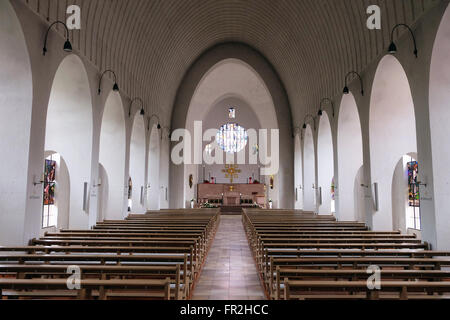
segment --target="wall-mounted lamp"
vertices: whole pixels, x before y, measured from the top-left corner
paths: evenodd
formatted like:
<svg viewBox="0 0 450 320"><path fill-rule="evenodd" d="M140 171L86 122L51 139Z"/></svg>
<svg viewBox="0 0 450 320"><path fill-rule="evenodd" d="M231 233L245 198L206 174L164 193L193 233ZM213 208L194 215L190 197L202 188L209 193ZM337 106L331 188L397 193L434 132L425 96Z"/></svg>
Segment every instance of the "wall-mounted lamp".
<svg viewBox="0 0 450 320"><path fill-rule="evenodd" d="M129 117L131 117L131 114L132 106L135 101L139 101L141 104L141 108L140 115L145 116L145 114L144 103L142 99L137 97L138 98L135 98L131 101L129 109Z"/></svg>
<svg viewBox="0 0 450 320"><path fill-rule="evenodd" d="M158 120L157 129L160 130L161 130L162 126L161 128L160 122L161 122L159 117L157 116L159 115L154 114L150 116L148 120L148 131L150 131L150 124L153 117L157 118Z"/></svg>
<svg viewBox="0 0 450 320"><path fill-rule="evenodd" d="M352 71L348 73L345 78L345 86L343 90L344 95L345 94L349 94L350 92L349 88L348 87L348 76L352 74L353 74L357 75L360 81L361 87L361 95L364 96L364 89L362 77L356 72L354 71Z"/></svg>
<svg viewBox="0 0 450 320"><path fill-rule="evenodd" d="M100 177L98 180L98 184L95 184L95 180L94 179L94 183L93 187L96 188L100 187L102 185L102 181Z"/></svg>
<svg viewBox="0 0 450 320"><path fill-rule="evenodd" d="M161 133L161 140L162 140L164 132L164 130L167 132L169 140L171 140L171 132L169 127L163 127Z"/></svg>
<svg viewBox="0 0 450 320"><path fill-rule="evenodd" d="M325 101L328 101L330 103L332 110L332 115L334 119L335 115L334 104L332 100L328 98L325 98L321 100L319 109L318 116L322 116L323 115L323 111L322 106Z"/></svg>
<svg viewBox="0 0 450 320"><path fill-rule="evenodd" d="M34 186L40 185L44 184L45 181L44 178L45 180L44 176L46 175L42 174L41 179L38 181L36 181L36 176L34 176L33 183Z"/></svg>
<svg viewBox="0 0 450 320"><path fill-rule="evenodd" d="M72 52L72 46L69 40L69 30L67 26L64 22L60 21L54 21L49 27L46 33L45 38L43 50L43 55L45 56L48 50L47 49L47 42L50 29L56 24L61 24L65 27L66 31L66 40L64 44L63 50L68 53Z"/></svg>
<svg viewBox="0 0 450 320"><path fill-rule="evenodd" d="M119 91L119 87L117 83L117 77L114 71L110 70L107 70L102 73L102 74L99 81L98 93L100 96L101 92L101 83L104 75L109 72L113 74L114 76L114 81L113 90L114 92L118 92Z"/></svg>
<svg viewBox="0 0 450 320"><path fill-rule="evenodd" d="M310 118L313 120L314 127L314 131L316 131L316 120L311 114L307 114L304 119L303 129L306 129L307 127L307 119Z"/></svg>
<svg viewBox="0 0 450 320"><path fill-rule="evenodd" d="M412 30L408 25L404 24L396 24L398 25L394 26L391 32L391 43L389 47L388 52L393 55L397 53L397 47L394 42L393 37L394 39L394 32L398 27L402 26L406 27L409 31L412 37L414 45L414 54L418 59L418 51L416 41L414 34Z"/></svg>

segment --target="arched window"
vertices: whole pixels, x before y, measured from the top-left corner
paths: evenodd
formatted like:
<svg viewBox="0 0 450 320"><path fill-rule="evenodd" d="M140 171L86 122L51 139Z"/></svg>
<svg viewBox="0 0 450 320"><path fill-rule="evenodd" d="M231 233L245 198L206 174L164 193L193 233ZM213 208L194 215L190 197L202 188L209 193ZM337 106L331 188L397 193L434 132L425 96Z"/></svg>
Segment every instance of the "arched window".
<svg viewBox="0 0 450 320"><path fill-rule="evenodd" d="M238 153L246 147L248 140L248 134L246 130L242 127L237 124L233 123L227 123L220 128L217 134L216 139L217 143L221 149L228 153Z"/></svg>

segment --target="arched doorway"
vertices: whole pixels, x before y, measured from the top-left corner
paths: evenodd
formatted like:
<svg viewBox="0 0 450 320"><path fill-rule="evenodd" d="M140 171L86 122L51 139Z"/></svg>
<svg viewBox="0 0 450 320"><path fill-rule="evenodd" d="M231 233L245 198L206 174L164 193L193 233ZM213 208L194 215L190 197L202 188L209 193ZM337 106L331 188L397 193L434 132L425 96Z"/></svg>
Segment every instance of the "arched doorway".
<svg viewBox="0 0 450 320"><path fill-rule="evenodd" d="M334 210L334 199L332 199L332 187L334 179L334 159L332 135L330 121L327 113L323 110L323 114L320 118L318 137L318 180L319 214L323 214L330 215L332 213L332 206ZM333 194L334 196L334 189Z"/></svg>
<svg viewBox="0 0 450 320"><path fill-rule="evenodd" d="M339 183L338 189L339 197L339 207L337 212L340 220L346 220L351 221L356 220L362 215L364 206L364 199L360 196L361 192L361 179L358 179L358 173L363 165L363 155L361 126L358 109L353 94L343 95L339 113L338 128L338 161Z"/></svg>
<svg viewBox="0 0 450 320"><path fill-rule="evenodd" d="M414 107L409 84L407 77L400 63L395 57L387 55L380 62L375 77L372 91L370 111L370 138L371 160L371 173L374 191L378 187L378 211L373 214L373 225L375 230L392 230L393 226L392 209L392 185L394 170L399 160L403 155L417 152L416 133L416 125Z"/></svg>
<svg viewBox="0 0 450 320"><path fill-rule="evenodd" d="M100 139L99 163L104 169L107 177L106 186L102 180L103 192L99 194L100 198L97 200L104 205L101 206L102 211L97 214L104 219L122 219L126 214L126 199L127 185L125 179L125 149L126 137L125 128L124 111L121 98L119 93L111 91L106 101L103 114Z"/></svg>
<svg viewBox="0 0 450 320"><path fill-rule="evenodd" d="M49 100L46 123L45 150L52 150L58 153L65 159L70 177L70 199L69 228L86 228L88 224L88 214L86 204L85 184L90 182L92 145L92 110L90 89L87 75L83 63L77 55L68 55L61 63L54 78Z"/></svg>
<svg viewBox="0 0 450 320"><path fill-rule="evenodd" d="M146 150L145 143L145 134L146 132L144 119L139 113L135 115L132 130L130 149L130 165L129 169L130 177L132 177L133 183L132 201L131 212L134 213L143 213L146 211L145 206L144 187L145 189L145 158L146 160L145 151Z"/></svg>
<svg viewBox="0 0 450 320"><path fill-rule="evenodd" d="M26 209L26 204L28 180L28 163L30 144L30 131L26 129L31 127L32 100L33 93L30 60L22 28L14 10L8 1L0 1L0 41L1 45L0 58L0 107L2 111L0 115L0 147L5 153L1 161L3 170L0 171L0 182L7 192L0 192L0 246L23 244L24 224Z"/></svg>
<svg viewBox="0 0 450 320"><path fill-rule="evenodd" d="M313 132L310 125L306 125L308 126L304 132L304 150L303 154L304 158L304 187L303 185L304 193L304 210L316 212L317 209L316 204L316 191L315 168L315 150L313 136Z"/></svg>
<svg viewBox="0 0 450 320"><path fill-rule="evenodd" d="M448 210L448 205L450 202L450 178L448 174L442 174L448 172L448 165L450 162L449 144L450 130L450 110L449 106L450 94L450 7L448 6L443 16L435 41L432 55L430 75L430 107L429 105L431 138L433 157L433 174L435 205L437 248L440 250L450 250L450 234L448 231L450 227L450 216Z"/></svg>
<svg viewBox="0 0 450 320"><path fill-rule="evenodd" d="M160 202L165 199L165 190L162 190L160 184L160 143L161 139L159 130L157 129L157 125L154 125L151 130L149 146L148 177L147 202L147 209L152 210L160 210Z"/></svg>

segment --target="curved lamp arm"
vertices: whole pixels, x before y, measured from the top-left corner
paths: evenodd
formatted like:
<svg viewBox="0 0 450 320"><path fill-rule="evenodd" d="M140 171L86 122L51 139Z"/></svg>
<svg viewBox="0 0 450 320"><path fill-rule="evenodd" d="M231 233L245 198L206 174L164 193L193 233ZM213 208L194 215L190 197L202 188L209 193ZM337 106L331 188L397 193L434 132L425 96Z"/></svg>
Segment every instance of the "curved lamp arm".
<svg viewBox="0 0 450 320"><path fill-rule="evenodd" d="M144 102L143 101L141 98L137 97L138 98L135 98L131 101L129 109L129 117L131 117L131 114L132 106L135 101L139 101L141 104L141 110L140 114L143 116L145 116Z"/></svg>
<svg viewBox="0 0 450 320"><path fill-rule="evenodd" d="M316 120L311 114L307 114L304 119L303 129L306 129L307 127L307 119L310 118L313 120L314 127L314 131L316 131Z"/></svg>
<svg viewBox="0 0 450 320"><path fill-rule="evenodd" d="M355 71L352 71L348 73L345 78L345 86L343 92L345 94L349 94L348 81L347 83L348 77L349 75L354 74L359 78L361 87L361 93L363 97L364 95L364 89L362 77L361 78L360 74Z"/></svg>
<svg viewBox="0 0 450 320"><path fill-rule="evenodd" d="M101 76L99 82L98 93L100 96L101 92L101 83L104 76L108 72L113 74L114 78L114 80L113 91L117 92L119 91L119 87L117 83L117 77L114 71L107 69L109 70L104 71Z"/></svg>
<svg viewBox="0 0 450 320"><path fill-rule="evenodd" d="M160 131L161 127L160 121L161 123L159 116L155 114L151 115L148 119L148 131L150 131L150 124L153 117L157 118L158 122L157 127Z"/></svg>
<svg viewBox="0 0 450 320"><path fill-rule="evenodd" d="M414 45L414 53L417 59L418 57L418 52L416 40L414 34L412 30L408 25L404 24L398 24L394 26L391 32L391 39L390 37L391 43L389 47L389 53L394 54L397 52L397 48L395 44L393 39L394 37L394 32L397 28L401 26L406 27L409 31L411 35Z"/></svg>
<svg viewBox="0 0 450 320"><path fill-rule="evenodd" d="M335 115L334 104L332 100L328 98L325 98L321 100L319 110L318 115L321 116L323 115L323 111L322 106L325 101L328 101L330 104L332 108L332 115L334 119Z"/></svg>
<svg viewBox="0 0 450 320"><path fill-rule="evenodd" d="M64 22L58 20L52 23L47 30L45 37L43 51L43 55L45 56L48 50L47 51L47 46L48 36L50 31L53 26L57 24L61 24L65 27L66 33L66 42L65 42L63 50L67 52L72 52L72 46L69 40L69 30L67 26Z"/></svg>

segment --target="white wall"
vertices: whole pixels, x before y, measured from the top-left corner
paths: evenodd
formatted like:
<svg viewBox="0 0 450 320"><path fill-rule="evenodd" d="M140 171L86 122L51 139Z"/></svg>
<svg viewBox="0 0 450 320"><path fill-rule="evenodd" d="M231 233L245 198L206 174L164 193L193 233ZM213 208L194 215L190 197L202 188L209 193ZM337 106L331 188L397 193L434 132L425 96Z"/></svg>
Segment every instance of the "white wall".
<svg viewBox="0 0 450 320"><path fill-rule="evenodd" d="M9 1L0 1L0 75L0 136L0 150L2 150L0 177L0 245L9 245L22 243L24 228L28 181L27 176L30 136L32 100L32 85L30 59L21 26Z"/></svg>
<svg viewBox="0 0 450 320"><path fill-rule="evenodd" d="M84 184L90 182L92 147L92 108L90 90L87 75L82 62L76 55L69 55L62 62L54 78L48 106L45 141L45 150L52 150L58 153L65 159L70 177L70 228L84 228L88 223L88 212L83 210Z"/></svg>
<svg viewBox="0 0 450 320"><path fill-rule="evenodd" d="M370 113L370 138L372 182L378 183L379 199L379 210L373 215L373 226L375 230L392 230L392 179L396 165L401 156L413 152L417 152L416 133L416 124L414 112L414 106L407 77L401 65L395 57L388 55L381 60L375 78L372 91Z"/></svg>
<svg viewBox="0 0 450 320"><path fill-rule="evenodd" d="M304 204L303 197L303 164L301 142L299 133L294 137L294 144L295 156L294 163L295 181L294 190L296 193L295 209L303 209Z"/></svg>
<svg viewBox="0 0 450 320"><path fill-rule="evenodd" d="M332 135L329 117L325 111L320 118L318 136L318 187L321 188L321 194L322 202L319 207L319 214L324 214L331 215L331 187L334 174L334 161L333 146Z"/></svg>
<svg viewBox="0 0 450 320"><path fill-rule="evenodd" d="M98 215L105 219L122 219L126 213L124 211L124 200L126 196L126 192L124 183L125 169L125 126L122 102L119 94L111 91L106 102L101 127L99 161L104 168L107 174L108 197L106 201L103 199L98 199L106 205L102 206L103 212Z"/></svg>
<svg viewBox="0 0 450 320"><path fill-rule="evenodd" d="M150 187L147 191L147 210L160 210L161 197L164 202L165 200L165 187L160 184L160 171L161 166L160 159L161 159L160 144L161 139L160 132L157 128L157 126L153 126L150 137L149 150L148 175L148 184Z"/></svg>
<svg viewBox="0 0 450 320"><path fill-rule="evenodd" d="M450 214L449 210L450 196L450 176L448 173L448 165L450 162L450 146L449 142L450 132L450 55L450 8L447 8L443 18L435 41L432 55L430 77L430 95L429 99L430 107L430 120L431 138L433 158L433 168L436 223L437 233L437 248L440 250L450 250L450 232L448 232L450 224Z"/></svg>
<svg viewBox="0 0 450 320"><path fill-rule="evenodd" d="M304 142L304 150L303 154L304 160L304 208L305 211L317 211L315 198L316 190L312 187L316 187L315 172L315 151L313 138L313 134L310 125L308 125L305 131Z"/></svg>
<svg viewBox="0 0 450 320"><path fill-rule="evenodd" d="M356 210L364 210L361 206L355 209L355 199L359 198L358 194L362 185L355 187L355 181L358 172L363 164L363 158L361 124L357 107L356 102L352 93L342 97L339 114L338 127L338 144L337 148L338 160L339 186L338 184L337 192L339 199L339 204L337 210L337 216L342 220L356 220L362 213Z"/></svg>
<svg viewBox="0 0 450 320"><path fill-rule="evenodd" d="M146 148L145 135L146 133L144 119L139 113L135 114L133 125L130 148L130 166L129 170L133 185L132 192L132 204L131 213L143 213L146 211L145 204L145 198L144 193L145 189L145 167L146 153L145 155Z"/></svg>
<svg viewBox="0 0 450 320"><path fill-rule="evenodd" d="M406 211L405 211L408 199L408 175L405 166L403 156L398 162L395 168L393 177L392 186L392 204L393 226L393 230L401 230L403 233L407 233L406 226Z"/></svg>

